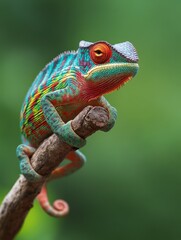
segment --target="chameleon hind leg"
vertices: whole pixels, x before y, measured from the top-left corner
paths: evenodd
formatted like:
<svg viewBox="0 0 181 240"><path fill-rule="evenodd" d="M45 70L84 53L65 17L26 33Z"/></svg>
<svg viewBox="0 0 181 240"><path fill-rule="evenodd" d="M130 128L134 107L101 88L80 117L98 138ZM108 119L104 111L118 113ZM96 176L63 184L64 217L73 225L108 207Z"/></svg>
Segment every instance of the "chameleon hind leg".
<svg viewBox="0 0 181 240"><path fill-rule="evenodd" d="M84 164L86 160L85 156L78 150L77 151L73 151L69 153L66 157L69 161L72 161L64 166L62 166L57 168L53 171L52 172L48 180L49 181L53 180L54 179L63 177L68 175L72 173L81 168ZM55 201L52 207L51 205L50 205L47 194L46 185L44 184L40 193L37 197L38 200L42 208L50 215L56 217L58 217L66 215L69 211L69 207L67 203L63 200L60 199Z"/></svg>
<svg viewBox="0 0 181 240"><path fill-rule="evenodd" d="M42 176L37 173L32 167L30 163L30 159L32 155L33 155L36 150L36 149L25 144L22 144L17 147L16 152L18 158L20 162L20 172L25 176L28 181L38 181L42 179Z"/></svg>

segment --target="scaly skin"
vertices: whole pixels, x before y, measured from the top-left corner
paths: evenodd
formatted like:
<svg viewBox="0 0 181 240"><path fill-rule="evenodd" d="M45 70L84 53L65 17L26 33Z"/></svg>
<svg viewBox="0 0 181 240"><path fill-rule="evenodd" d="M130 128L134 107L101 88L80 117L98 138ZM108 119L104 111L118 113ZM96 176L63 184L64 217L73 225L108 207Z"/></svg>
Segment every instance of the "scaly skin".
<svg viewBox="0 0 181 240"><path fill-rule="evenodd" d="M71 126L71 120L88 105L105 107L109 113L109 123L102 131L109 131L114 125L117 115L117 111L106 100L103 95L113 91L135 76L138 70L138 57L135 49L130 42L126 42L113 45L103 41L92 43L81 40L77 52L66 52L58 56L45 67L38 75L29 90L27 94L21 110L20 124L23 144L17 146L17 155L20 161L20 169L22 174L30 181L38 181L42 178L32 167L29 160L32 155L44 139L55 133L65 142L78 149L85 145L86 141L77 135L73 130ZM67 158L72 162L64 166L55 169L48 180L65 176L77 170L82 167L85 161L85 156L78 150L67 155ZM68 204L61 200L55 203L53 207L49 204L46 192L46 187L44 186L40 194L38 195L38 199L43 209L52 216L60 217L68 213Z"/></svg>

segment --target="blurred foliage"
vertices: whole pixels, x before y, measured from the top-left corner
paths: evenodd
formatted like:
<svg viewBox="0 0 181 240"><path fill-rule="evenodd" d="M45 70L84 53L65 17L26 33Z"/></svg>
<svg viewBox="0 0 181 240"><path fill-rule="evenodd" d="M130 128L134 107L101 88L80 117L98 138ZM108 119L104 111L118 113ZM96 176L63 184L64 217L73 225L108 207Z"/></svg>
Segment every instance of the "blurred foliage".
<svg viewBox="0 0 181 240"><path fill-rule="evenodd" d="M79 41L83 39L89 41L106 40L112 43L116 43L129 40L136 46L140 59L140 70L136 78L123 88L107 96L108 100L118 109L119 116L116 125L110 133L97 133L89 139L87 145L83 150L88 159L87 165L79 172L60 181L50 184L49 193L52 201L58 196L63 197L70 203L71 210L70 215L63 219L54 219L46 215L35 202L35 207L31 210L21 231L17 236L17 240L45 239L80 240L137 239L142 240L181 239L181 230L180 226L181 218L181 162L180 133L181 114L180 107L181 94L180 67L181 17L180 13L181 2L177 0L170 1L118 0L90 0L69 1L59 0L0 0L0 90L0 160L0 198L2 199L9 190L19 175L18 161L15 155L16 146L20 143L19 130L19 112L26 92L38 72L54 57L64 50L77 49Z"/></svg>

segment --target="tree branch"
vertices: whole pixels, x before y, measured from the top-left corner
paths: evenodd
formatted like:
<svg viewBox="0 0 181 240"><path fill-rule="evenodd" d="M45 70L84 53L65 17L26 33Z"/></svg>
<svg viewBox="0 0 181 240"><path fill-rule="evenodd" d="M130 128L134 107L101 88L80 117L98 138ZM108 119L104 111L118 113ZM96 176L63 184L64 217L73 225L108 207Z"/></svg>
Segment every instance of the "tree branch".
<svg viewBox="0 0 181 240"><path fill-rule="evenodd" d="M41 175L45 176L43 180L39 182L33 183L29 182L21 175L3 201L0 207L0 240L9 240L13 239L21 227L30 209L32 208L34 199L38 194L40 192L41 188L49 174L62 162L65 157L70 151L75 150L70 146L58 138L57 135L53 134L47 139L43 142L34 154L31 159L31 163L34 169ZM100 107L96 107L88 106L72 120L72 127L77 134L83 138L88 137L96 131L107 125L108 121L108 113L104 108Z"/></svg>

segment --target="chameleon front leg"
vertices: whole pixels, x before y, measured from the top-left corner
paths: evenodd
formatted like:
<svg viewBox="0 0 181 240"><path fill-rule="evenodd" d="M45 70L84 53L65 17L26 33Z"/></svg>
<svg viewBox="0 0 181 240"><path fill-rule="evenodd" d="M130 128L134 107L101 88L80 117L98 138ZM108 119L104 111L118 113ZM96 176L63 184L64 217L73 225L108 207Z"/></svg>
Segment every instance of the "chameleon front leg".
<svg viewBox="0 0 181 240"><path fill-rule="evenodd" d="M71 101L76 96L74 95L76 90L69 87L70 88L67 88L48 93L41 99L41 103L43 110L45 118L52 130L52 132L56 133L60 139L70 145L76 148L80 148L86 144L86 140L77 135L72 128L71 124L71 120L65 124L56 110L56 109L52 103L52 101L57 101L65 105L72 102Z"/></svg>
<svg viewBox="0 0 181 240"><path fill-rule="evenodd" d="M66 176L72 173L81 168L84 164L86 160L85 156L78 150L76 151L72 151L65 157L71 161L71 163L65 165L57 168L52 172L48 180L49 181L53 180L54 179ZM58 217L66 215L69 211L69 207L67 203L63 200L59 199L54 202L53 206L50 205L47 195L46 185L44 184L40 193L37 197L38 200L42 208L50 215L56 217Z"/></svg>
<svg viewBox="0 0 181 240"><path fill-rule="evenodd" d="M110 130L114 125L117 118L117 112L116 108L112 107L108 101L102 96L102 98L101 96L98 100L98 103L108 111L109 115L109 120L107 125L103 128L101 130L106 132Z"/></svg>

